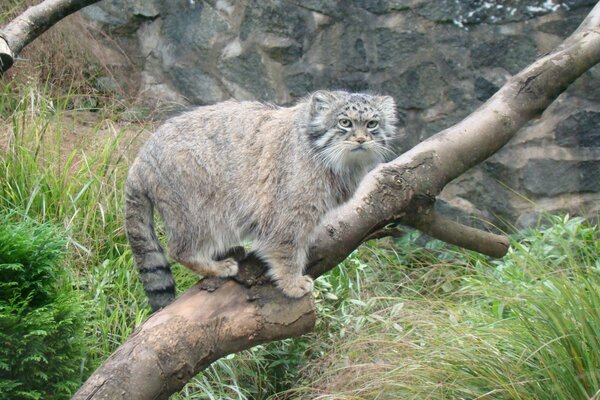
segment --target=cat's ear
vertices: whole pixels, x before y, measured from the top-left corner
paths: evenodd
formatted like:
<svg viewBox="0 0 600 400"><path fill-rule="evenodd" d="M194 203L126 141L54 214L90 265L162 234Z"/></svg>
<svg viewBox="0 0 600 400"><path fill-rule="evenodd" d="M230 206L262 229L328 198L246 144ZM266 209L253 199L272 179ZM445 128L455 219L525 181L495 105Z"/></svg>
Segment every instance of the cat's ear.
<svg viewBox="0 0 600 400"><path fill-rule="evenodd" d="M313 93L310 98L310 104L311 112L314 114L322 113L324 111L330 110L339 99L333 92L322 90L320 90Z"/></svg>
<svg viewBox="0 0 600 400"><path fill-rule="evenodd" d="M394 98L390 96L378 96L377 101L378 99L380 106L381 104L381 109L384 113L389 114L395 115L396 113L396 104Z"/></svg>
<svg viewBox="0 0 600 400"><path fill-rule="evenodd" d="M396 104L394 98L390 96L377 96L379 107L381 111L390 124L395 124L397 119L396 108Z"/></svg>

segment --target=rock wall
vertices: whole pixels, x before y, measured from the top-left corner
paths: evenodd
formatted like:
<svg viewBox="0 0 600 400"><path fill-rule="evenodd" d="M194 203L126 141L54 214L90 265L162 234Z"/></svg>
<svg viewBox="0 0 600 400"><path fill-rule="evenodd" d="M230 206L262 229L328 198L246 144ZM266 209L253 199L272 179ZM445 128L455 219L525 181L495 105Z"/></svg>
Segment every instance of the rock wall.
<svg viewBox="0 0 600 400"><path fill-rule="evenodd" d="M378 92L394 96L399 107L399 118L406 148L460 120L484 102L512 75L552 48L575 29L596 2L592 0L478 0L105 0L83 12L98 33L106 63L113 68L117 80L150 102L183 105L215 103L229 98L262 100L288 106L315 89L328 88ZM438 205L446 212L458 215L466 212L477 218L497 224L523 226L535 224L541 211L566 211L597 216L600 209L600 66L584 75L537 120L522 130L514 140L494 156L447 187Z"/></svg>

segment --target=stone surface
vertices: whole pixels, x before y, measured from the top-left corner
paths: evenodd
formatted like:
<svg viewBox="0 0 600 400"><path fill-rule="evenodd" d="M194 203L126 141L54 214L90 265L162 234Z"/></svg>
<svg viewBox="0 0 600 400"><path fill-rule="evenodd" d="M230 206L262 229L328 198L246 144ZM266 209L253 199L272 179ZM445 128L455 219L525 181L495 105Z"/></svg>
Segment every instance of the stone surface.
<svg viewBox="0 0 600 400"><path fill-rule="evenodd" d="M512 75L555 46L578 26L597 0L187 0L105 0L83 10L91 25L109 35L99 34L98 39L115 82L99 81L98 85L109 90L113 83L119 87L132 88L153 107L165 104L182 107L215 103L229 98L254 99L289 105L314 90L327 88L377 92L394 96L397 102L403 149L407 149L431 135L459 121L492 96ZM448 186L440 198L440 210L457 218L468 215L503 226L518 224L530 225L543 210L598 213L600 209L600 163L600 67L595 67L580 78L537 120L528 125L501 151Z"/></svg>
<svg viewBox="0 0 600 400"><path fill-rule="evenodd" d="M494 84L483 77L476 77L474 84L474 91L475 97L479 100L484 102L492 96L499 88L499 87Z"/></svg>
<svg viewBox="0 0 600 400"><path fill-rule="evenodd" d="M174 87L184 96L190 101L194 103L207 104L218 102L223 98L224 94L217 80L208 75L201 70L199 70L193 66L177 65L169 69Z"/></svg>
<svg viewBox="0 0 600 400"><path fill-rule="evenodd" d="M389 28L379 28L374 31L374 39L377 57L373 66L375 69L384 70L402 65L413 58L416 52L431 46L426 35L420 32L402 31L399 32Z"/></svg>
<svg viewBox="0 0 600 400"><path fill-rule="evenodd" d="M588 111L582 111L572 115L558 123L555 130L555 139L557 144L567 147L596 147L600 149L600 112Z"/></svg>
<svg viewBox="0 0 600 400"><path fill-rule="evenodd" d="M246 40L250 37L266 33L272 33L281 36L301 40L308 32L308 25L309 15L300 7L290 7L287 2L281 1L247 0L246 7L240 29L239 34L241 40Z"/></svg>
<svg viewBox="0 0 600 400"><path fill-rule="evenodd" d="M557 10L559 6L556 2L544 0L531 0L527 1L515 0L496 1L468 0L439 0L435 1L423 1L421 5L418 9L419 14L435 22L453 22L461 26L485 23L496 24L523 21Z"/></svg>
<svg viewBox="0 0 600 400"><path fill-rule="evenodd" d="M224 59L220 62L219 67L223 77L254 96L259 100L267 101L274 99L274 88L262 59L261 54L257 52L249 52Z"/></svg>
<svg viewBox="0 0 600 400"><path fill-rule="evenodd" d="M501 67L511 74L515 74L535 60L538 53L534 39L529 35L526 34L522 35L493 35L491 38L480 44L476 44L471 51L472 62L475 68L490 67Z"/></svg>
<svg viewBox="0 0 600 400"><path fill-rule="evenodd" d="M426 109L435 105L441 100L446 85L444 81L437 65L431 62L426 62L406 71L401 75L390 80L384 83L384 87L392 93L401 93L401 96L396 97L397 106L404 109Z"/></svg>
<svg viewBox="0 0 600 400"><path fill-rule="evenodd" d="M595 193L600 192L600 160L572 161L545 159L539 160L530 160L527 165L523 170L523 185L524 189L533 195L540 195L550 197L565 193L582 192L591 192Z"/></svg>

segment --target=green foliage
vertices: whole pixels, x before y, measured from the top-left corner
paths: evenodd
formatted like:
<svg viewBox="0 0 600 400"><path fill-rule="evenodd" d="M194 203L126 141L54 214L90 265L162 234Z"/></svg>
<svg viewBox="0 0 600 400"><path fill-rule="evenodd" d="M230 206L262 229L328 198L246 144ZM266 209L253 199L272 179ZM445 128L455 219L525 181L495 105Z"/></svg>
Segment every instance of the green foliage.
<svg viewBox="0 0 600 400"><path fill-rule="evenodd" d="M75 279L68 285L76 285L88 309L87 318L76 326L89 339L85 356L77 359L81 372L77 379L83 379L117 348L148 314L145 296L139 283L123 230L122 209L122 183L126 167L124 149L140 133L141 127L130 128L132 136L127 143L123 143L124 132L116 129L111 120L97 118L85 125L86 131L81 144L74 140L82 125L66 122L78 118L91 118L83 113L79 114L66 110L68 99L58 100L33 86L16 94L7 85L4 89L6 96L0 97L0 118L4 117L4 127L9 129L6 146L0 147L0 210L13 210L34 220L63 227L67 234L60 249L67 257L61 268L65 270ZM32 281L25 274L23 281L14 283L15 287L23 288L42 281ZM72 289L65 288L66 295L72 294Z"/></svg>
<svg viewBox="0 0 600 400"><path fill-rule="evenodd" d="M363 272L361 297L348 300L329 296L328 319L343 322L341 332L317 332L324 356L314 360L303 371L303 384L288 392L291 398L348 399L388 399L407 398L430 399L596 399L600 392L600 266L600 229L579 218L549 216L548 227L524 232L513 241L511 252L501 260L492 260L471 252L454 250L438 242L430 242L425 249L415 245L416 235L411 234L394 244L364 247L341 265L342 270L356 263ZM340 282L336 276L321 278Z"/></svg>
<svg viewBox="0 0 600 400"><path fill-rule="evenodd" d="M480 295L488 317L497 318L495 328L508 332L493 341L506 360L506 375L490 375L490 368L472 366L472 375L507 398L548 399L562 398L577 399L588 399L598 395L600 388L600 311L600 264L597 257L600 252L600 230L595 226L589 226L581 218L547 217L551 225L547 228L525 232L505 259L491 263L489 270L482 270L476 275L466 278L465 290L474 295Z"/></svg>
<svg viewBox="0 0 600 400"><path fill-rule="evenodd" d="M83 324L86 319L85 304L77 291L73 289L70 275L62 263L66 242L54 227L41 225L15 214L0 214L0 392L2 398L19 399L52 399L69 398L78 386L81 378L81 366L86 344L83 333Z"/></svg>
<svg viewBox="0 0 600 400"><path fill-rule="evenodd" d="M9 116L6 121L10 128L7 147L0 158L0 209L15 209L37 220L48 221L64 226L69 233L69 244L83 263L103 262L107 258L119 258L127 246L122 221L122 185L127 166L124 162L125 152L141 131L141 127L134 128L127 142L123 144L125 131L116 129L112 122L99 118L86 126L88 131L78 142L75 138L81 126L74 127L65 121L86 117L67 110L68 98L53 99L42 90L32 87L22 97L6 88L8 95L0 98L0 110L7 107Z"/></svg>

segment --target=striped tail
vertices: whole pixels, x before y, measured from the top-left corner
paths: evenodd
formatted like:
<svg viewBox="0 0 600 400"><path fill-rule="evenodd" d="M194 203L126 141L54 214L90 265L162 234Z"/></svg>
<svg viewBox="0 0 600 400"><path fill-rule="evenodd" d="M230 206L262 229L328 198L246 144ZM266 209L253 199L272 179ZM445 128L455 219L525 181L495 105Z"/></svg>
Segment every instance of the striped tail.
<svg viewBox="0 0 600 400"><path fill-rule="evenodd" d="M148 297L151 308L155 311L164 307L175 299L175 285L169 264L156 236L154 228L153 205L143 190L138 190L130 179L126 187L125 200L126 232L144 289Z"/></svg>

